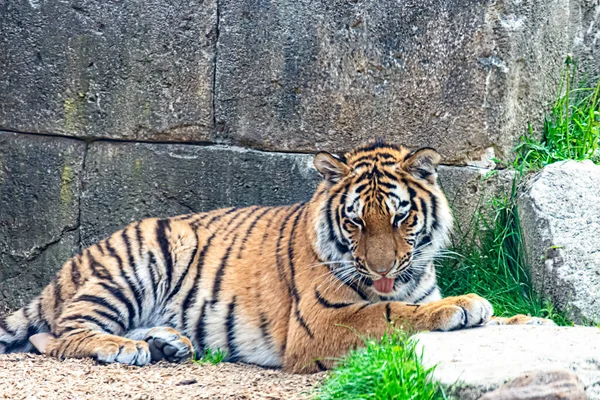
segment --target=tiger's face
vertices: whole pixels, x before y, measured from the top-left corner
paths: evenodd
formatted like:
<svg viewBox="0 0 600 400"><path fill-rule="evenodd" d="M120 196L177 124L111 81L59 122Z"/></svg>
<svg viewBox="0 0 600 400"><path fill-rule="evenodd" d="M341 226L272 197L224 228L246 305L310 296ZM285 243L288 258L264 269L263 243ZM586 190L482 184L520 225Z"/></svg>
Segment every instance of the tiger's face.
<svg viewBox="0 0 600 400"><path fill-rule="evenodd" d="M437 168L441 156L433 149L425 148L412 152L403 147L384 143L377 143L359 148L341 157L322 152L315 155L315 166L325 179L324 188L326 195L317 224L317 252L327 261L339 263L331 269L342 280L357 280L371 287L378 295L393 296L404 285L419 278L441 247L445 245L452 225L452 218L446 199L437 184Z"/></svg>

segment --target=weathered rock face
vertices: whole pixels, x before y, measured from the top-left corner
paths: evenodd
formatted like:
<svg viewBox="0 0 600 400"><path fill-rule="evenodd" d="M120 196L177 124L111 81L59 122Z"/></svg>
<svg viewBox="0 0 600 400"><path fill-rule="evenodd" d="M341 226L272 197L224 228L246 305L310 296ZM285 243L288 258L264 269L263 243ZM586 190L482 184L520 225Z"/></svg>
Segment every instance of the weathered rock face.
<svg viewBox="0 0 600 400"><path fill-rule="evenodd" d="M88 246L132 221L148 217L172 216L232 206L267 205L282 205L309 200L321 178L312 166L312 156L295 154L269 153L230 147L102 142L95 142L89 147L82 195L81 218L82 246Z"/></svg>
<svg viewBox="0 0 600 400"><path fill-rule="evenodd" d="M73 2L32 1L0 2L0 128L27 132L63 134L73 136L163 140L206 140L212 128L212 100L213 62L216 39L216 0L190 0L171 2L161 0L112 2L78 0Z"/></svg>
<svg viewBox="0 0 600 400"><path fill-rule="evenodd" d="M5 307L15 308L39 293L44 285L48 283L56 270L79 249L79 204L81 176L86 144L77 140L0 132L0 313Z"/></svg>
<svg viewBox="0 0 600 400"><path fill-rule="evenodd" d="M550 96L569 45L563 31L568 24L567 1L501 2L485 3L474 1L459 2L413 1L344 2L284 0L266 3L249 0L220 0L219 36L217 58L215 111L218 135L224 139L274 149L304 150L349 148L379 134L409 145L438 147L447 159L460 162L479 157L483 149L492 147L503 157L523 129L530 112L542 112L544 99Z"/></svg>
<svg viewBox="0 0 600 400"><path fill-rule="evenodd" d="M348 2L280 0L271 2L244 0L131 1L118 3L79 1L69 3L34 0L0 2L0 129L91 138L110 138L161 141L219 142L283 151L344 150L379 135L414 147L427 145L439 148L448 163L466 163L480 158L485 148L506 159L509 150L525 127L525 121L539 118L548 99L554 95L565 55L573 49L598 62L595 22L598 18L592 1L581 0L529 1L409 1Z"/></svg>
<svg viewBox="0 0 600 400"><path fill-rule="evenodd" d="M535 290L551 300L561 309L567 312L578 322L590 321L600 321L600 270L600 189L600 166L596 166L591 161L579 162L571 161L564 163L555 163L546 167L532 179L518 203L520 221Z"/></svg>
<svg viewBox="0 0 600 400"><path fill-rule="evenodd" d="M585 389L577 377L573 372L566 370L557 370L553 371L539 371L523 375L503 385L499 388L482 396L479 400L588 400Z"/></svg>
<svg viewBox="0 0 600 400"><path fill-rule="evenodd" d="M554 371L558 369L566 369L574 372L585 388L585 393L593 400L600 399L600 328L532 326L489 326L452 332L432 332L420 333L414 336L419 342L417 351L423 350L425 365L429 367L437 365L433 377L449 388L450 392L461 400L477 400L485 393L496 389L503 384L524 374L531 374L538 371ZM523 399L547 399L544 397L523 397ZM544 373L535 382L541 384ZM522 378L521 383L528 381Z"/></svg>

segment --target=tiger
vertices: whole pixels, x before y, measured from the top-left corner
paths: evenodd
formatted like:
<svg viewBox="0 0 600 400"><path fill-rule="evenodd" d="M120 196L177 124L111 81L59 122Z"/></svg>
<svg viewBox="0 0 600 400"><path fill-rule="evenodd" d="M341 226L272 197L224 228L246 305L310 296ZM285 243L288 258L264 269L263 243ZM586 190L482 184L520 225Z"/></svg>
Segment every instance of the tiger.
<svg viewBox="0 0 600 400"><path fill-rule="evenodd" d="M510 318L495 318L490 302L475 293L443 298L436 279L435 258L448 245L454 217L438 181L439 152L427 147L416 150L379 140L362 145L340 156L321 151L314 156L314 166L323 178L309 201L285 206L230 208L166 218L151 218L134 222L68 260L42 292L27 305L0 320L0 353L38 351L56 358L92 358L100 362L142 366L161 360L180 363L209 350L223 350L226 361L248 363L295 373L310 373L332 368L343 355L362 344L365 337L381 337L391 325L415 331L451 331L489 324L553 324L548 320L521 315ZM34 346L36 336L44 343Z"/></svg>

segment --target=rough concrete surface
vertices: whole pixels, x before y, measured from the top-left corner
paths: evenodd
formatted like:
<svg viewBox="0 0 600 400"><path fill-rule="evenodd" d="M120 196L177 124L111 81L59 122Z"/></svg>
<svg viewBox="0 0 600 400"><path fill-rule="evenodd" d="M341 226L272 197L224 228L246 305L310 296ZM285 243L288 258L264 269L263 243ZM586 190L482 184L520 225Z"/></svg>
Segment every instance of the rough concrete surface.
<svg viewBox="0 0 600 400"><path fill-rule="evenodd" d="M60 361L52 358L27 354L0 355L0 398L15 400L49 399L74 400L102 400L127 399L139 400L204 399L262 399L309 399L313 390L323 378L323 373L308 375L294 375L244 364L223 363L216 365L205 364L199 365L189 362L182 364L171 364L163 362L144 367L134 367L117 364L103 365L89 359Z"/></svg>
<svg viewBox="0 0 600 400"><path fill-rule="evenodd" d="M217 31L216 22L216 0L133 0L122 2L79 0L71 1L0 1L0 128L25 132L61 134L80 137L193 141L206 140L213 126L212 103L213 62Z"/></svg>
<svg viewBox="0 0 600 400"><path fill-rule="evenodd" d="M420 333L414 336L419 342L417 351L423 351L425 366L437 365L433 376L461 400L477 400L485 393L497 388L506 382L527 373L560 369L567 369L573 371L584 385L586 393L591 400L600 400L600 329L579 327L515 326L489 326L452 332L432 332Z"/></svg>
<svg viewBox="0 0 600 400"><path fill-rule="evenodd" d="M565 311L578 322L593 321L600 322L600 201L600 167L589 161L579 162L571 161L551 164L531 179L518 203L520 221L535 290L553 301L556 306Z"/></svg>
<svg viewBox="0 0 600 400"><path fill-rule="evenodd" d="M80 185L85 149L85 144L77 140L0 132L0 313L6 308L16 308L41 291L64 261L79 250L79 209Z"/></svg>

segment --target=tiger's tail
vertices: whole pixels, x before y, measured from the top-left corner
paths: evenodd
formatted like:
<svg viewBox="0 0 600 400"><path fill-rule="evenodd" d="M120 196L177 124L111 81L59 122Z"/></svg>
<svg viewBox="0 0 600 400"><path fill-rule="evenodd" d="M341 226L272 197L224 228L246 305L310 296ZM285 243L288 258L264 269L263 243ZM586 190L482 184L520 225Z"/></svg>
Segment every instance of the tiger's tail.
<svg viewBox="0 0 600 400"><path fill-rule="evenodd" d="M0 354L23 352L29 352L35 349L28 339L33 335L44 332L49 332L50 329L42 314L42 310L41 297L37 297L27 305L13 313L5 316L0 317Z"/></svg>

